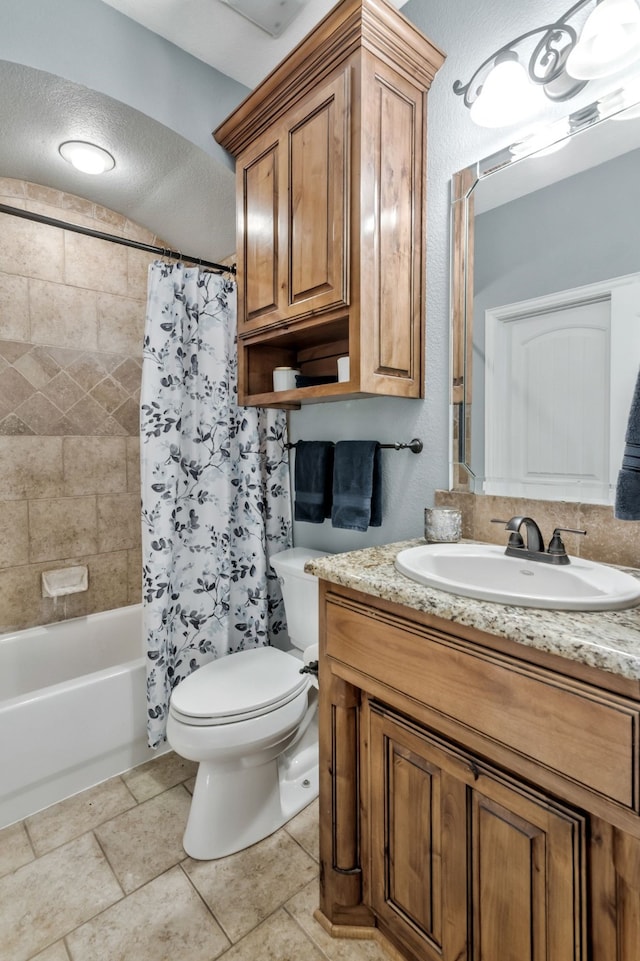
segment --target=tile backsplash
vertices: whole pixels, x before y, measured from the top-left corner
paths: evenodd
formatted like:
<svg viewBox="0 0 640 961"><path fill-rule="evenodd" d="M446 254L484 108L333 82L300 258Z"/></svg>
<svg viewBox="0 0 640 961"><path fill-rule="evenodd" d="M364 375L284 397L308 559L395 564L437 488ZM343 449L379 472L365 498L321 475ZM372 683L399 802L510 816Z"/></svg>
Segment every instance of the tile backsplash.
<svg viewBox="0 0 640 961"><path fill-rule="evenodd" d="M496 544L506 544L508 536L503 525L491 523L493 518L509 519L513 516L523 515L533 517L541 528L545 544L549 542L555 526L587 531L587 535L562 534L568 554L596 561L630 567L640 568L640 523L616 520L611 506L564 501L548 501L448 491L435 491L435 505L457 507L462 511L463 537Z"/></svg>
<svg viewBox="0 0 640 961"><path fill-rule="evenodd" d="M4 214L0 214L0 567L0 633L139 602L141 594L139 458L138 422L147 273L152 254ZM155 245L163 245L153 234L119 214L60 191L17 180L0 177L0 203ZM80 565L89 568L89 591L56 599L42 598L41 571Z"/></svg>

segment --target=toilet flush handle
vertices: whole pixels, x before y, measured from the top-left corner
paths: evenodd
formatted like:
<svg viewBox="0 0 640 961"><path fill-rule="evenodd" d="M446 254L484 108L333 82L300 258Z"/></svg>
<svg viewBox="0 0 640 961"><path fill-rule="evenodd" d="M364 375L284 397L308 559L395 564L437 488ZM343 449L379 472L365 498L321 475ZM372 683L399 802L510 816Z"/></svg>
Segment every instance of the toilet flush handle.
<svg viewBox="0 0 640 961"><path fill-rule="evenodd" d="M303 666L298 672L302 674L307 673L311 674L317 678L318 676L318 660L314 661L311 661Z"/></svg>

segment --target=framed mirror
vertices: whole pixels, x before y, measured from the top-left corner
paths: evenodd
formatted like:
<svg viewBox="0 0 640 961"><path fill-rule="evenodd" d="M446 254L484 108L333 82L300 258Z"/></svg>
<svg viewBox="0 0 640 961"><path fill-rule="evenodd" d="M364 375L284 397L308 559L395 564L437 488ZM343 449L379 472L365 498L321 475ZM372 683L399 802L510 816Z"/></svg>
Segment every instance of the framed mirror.
<svg viewBox="0 0 640 961"><path fill-rule="evenodd" d="M628 411L640 361L640 103L623 91L617 91L532 136L456 173L452 179L451 490L605 504L613 503L616 476L621 464Z"/></svg>

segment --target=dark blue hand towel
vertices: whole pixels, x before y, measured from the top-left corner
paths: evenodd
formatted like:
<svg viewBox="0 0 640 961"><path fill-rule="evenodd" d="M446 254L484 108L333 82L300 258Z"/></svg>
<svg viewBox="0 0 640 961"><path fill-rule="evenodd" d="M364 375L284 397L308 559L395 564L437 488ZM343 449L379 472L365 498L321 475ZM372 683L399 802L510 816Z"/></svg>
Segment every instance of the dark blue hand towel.
<svg viewBox="0 0 640 961"><path fill-rule="evenodd" d="M325 518L331 517L331 501L334 446L332 442L322 441L297 441L296 446L294 479L295 493L295 501L294 514L295 520L313 523L323 523Z"/></svg>
<svg viewBox="0 0 640 961"><path fill-rule="evenodd" d="M625 441L626 441L622 465L617 481L614 513L615 519L626 520L640 520L640 372L639 372L631 404Z"/></svg>
<svg viewBox="0 0 640 961"><path fill-rule="evenodd" d="M332 523L333 527L364 532L370 526L381 526L382 520L381 497L381 459L380 446L377 441L341 441L336 444L334 461Z"/></svg>

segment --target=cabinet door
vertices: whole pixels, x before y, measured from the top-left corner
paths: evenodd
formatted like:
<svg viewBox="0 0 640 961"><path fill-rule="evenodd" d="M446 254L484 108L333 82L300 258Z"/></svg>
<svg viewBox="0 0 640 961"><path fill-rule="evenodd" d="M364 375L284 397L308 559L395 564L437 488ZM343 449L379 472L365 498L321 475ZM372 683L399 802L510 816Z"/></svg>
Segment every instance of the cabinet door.
<svg viewBox="0 0 640 961"><path fill-rule="evenodd" d="M256 140L238 159L237 186L238 227L239 331L247 333L333 307L348 304L348 212L349 208L348 161L348 128L349 74L347 70L309 97Z"/></svg>
<svg viewBox="0 0 640 961"><path fill-rule="evenodd" d="M315 311L348 305L349 192L349 84L350 72L349 67L286 116L287 167L288 171L287 208L288 263L281 262L281 288L287 294L283 312L289 318L303 316Z"/></svg>
<svg viewBox="0 0 640 961"><path fill-rule="evenodd" d="M580 872L584 864L584 825L581 816L511 780L402 719L374 706L371 711L371 906L390 934L421 958L448 961L579 961L585 957L583 883Z"/></svg>
<svg viewBox="0 0 640 961"><path fill-rule="evenodd" d="M261 137L238 159L237 172L238 250L238 330L240 334L271 323L279 317L279 272L286 239L282 237L279 208L281 201L281 147L278 131L269 131Z"/></svg>
<svg viewBox="0 0 640 961"><path fill-rule="evenodd" d="M465 785L447 770L447 756L410 727L373 707L370 714L371 906L388 933L420 958L463 961L467 958L466 863L465 843L467 798Z"/></svg>

